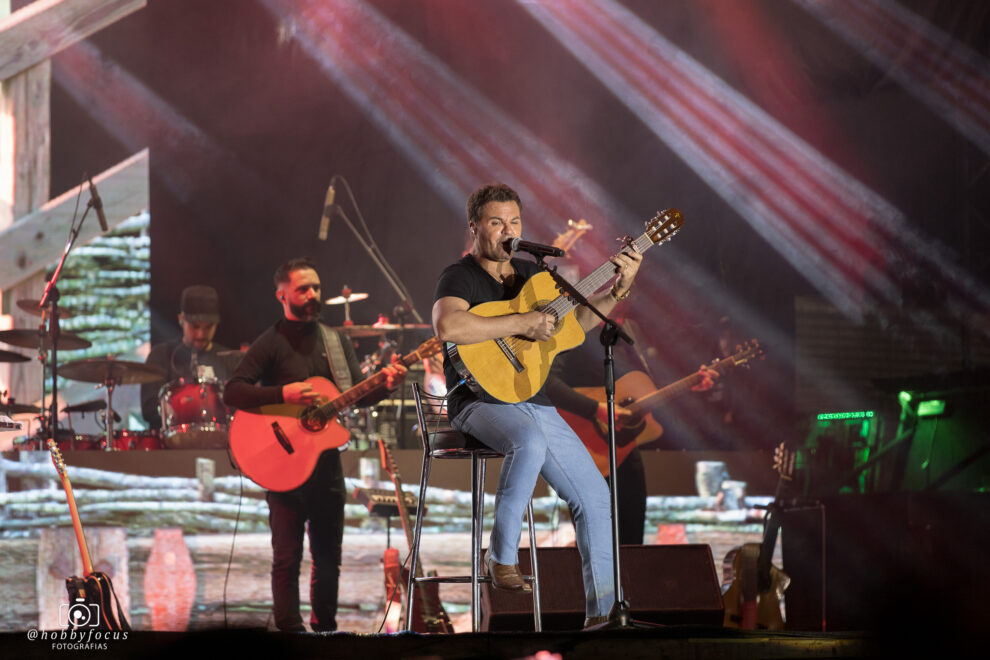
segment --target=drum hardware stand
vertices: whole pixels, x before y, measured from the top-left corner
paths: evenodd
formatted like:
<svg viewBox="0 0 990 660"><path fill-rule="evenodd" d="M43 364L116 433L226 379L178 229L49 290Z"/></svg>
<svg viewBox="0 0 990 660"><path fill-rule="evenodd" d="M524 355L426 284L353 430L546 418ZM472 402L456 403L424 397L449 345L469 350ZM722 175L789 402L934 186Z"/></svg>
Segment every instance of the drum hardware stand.
<svg viewBox="0 0 990 660"><path fill-rule="evenodd" d="M538 265L552 277L557 284L558 290L572 298L577 304L585 306L604 322L600 335L600 341L604 347L605 389L607 406L609 459L609 483L612 532L613 574L615 600L606 621L588 629L597 630L639 628L652 628L654 624L632 620L629 603L621 598L621 575L618 518L618 488L615 415L615 386L613 348L620 338L634 346L632 338L614 321L603 314L569 282L556 272L556 267L547 267L541 255L537 260Z"/></svg>
<svg viewBox="0 0 990 660"><path fill-rule="evenodd" d="M112 407L112 396L116 383L113 378L108 376L103 384L106 388L107 396L106 394L107 401L106 412L105 416L106 420L106 434L104 444L104 451L113 451L114 425L114 415ZM112 359L109 355L107 359Z"/></svg>

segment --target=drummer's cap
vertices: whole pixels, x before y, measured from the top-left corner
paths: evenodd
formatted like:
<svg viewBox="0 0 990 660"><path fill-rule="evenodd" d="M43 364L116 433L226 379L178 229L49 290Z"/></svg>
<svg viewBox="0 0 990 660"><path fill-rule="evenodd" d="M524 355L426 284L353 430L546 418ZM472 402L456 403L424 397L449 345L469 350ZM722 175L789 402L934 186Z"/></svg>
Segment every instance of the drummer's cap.
<svg viewBox="0 0 990 660"><path fill-rule="evenodd" d="M206 322L216 324L220 322L218 293L213 287L202 285L194 285L185 288L181 293L180 310L185 321L191 323L199 323Z"/></svg>

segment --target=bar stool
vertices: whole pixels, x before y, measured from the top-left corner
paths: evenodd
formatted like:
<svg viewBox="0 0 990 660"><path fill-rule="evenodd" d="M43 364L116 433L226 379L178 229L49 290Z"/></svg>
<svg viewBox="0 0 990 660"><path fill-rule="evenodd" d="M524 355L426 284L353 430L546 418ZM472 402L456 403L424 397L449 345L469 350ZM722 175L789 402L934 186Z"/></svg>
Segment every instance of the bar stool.
<svg viewBox="0 0 990 660"><path fill-rule="evenodd" d="M414 590L417 583L470 583L472 588L471 597L472 631L477 632L480 626L480 583L491 582L491 577L481 575L481 545L483 525L485 464L488 458L499 458L503 456L471 436L451 428L446 416L446 398L424 392L419 383L413 383L413 392L416 405L419 431L424 451L414 536L411 552L407 593L405 630L409 630ZM470 459L472 463L471 474L472 515L471 522L471 572L469 576L417 576L420 543L427 489L433 459ZM531 498L527 508L527 516L532 562L532 575L522 576L532 587L535 631L542 632L536 541L532 502Z"/></svg>

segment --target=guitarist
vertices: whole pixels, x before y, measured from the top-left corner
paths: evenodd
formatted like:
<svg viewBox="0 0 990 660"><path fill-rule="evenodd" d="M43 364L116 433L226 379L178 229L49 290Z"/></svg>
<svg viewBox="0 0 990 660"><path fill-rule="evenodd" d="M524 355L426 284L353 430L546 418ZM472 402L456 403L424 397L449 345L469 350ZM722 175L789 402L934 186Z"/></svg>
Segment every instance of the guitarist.
<svg viewBox="0 0 990 660"><path fill-rule="evenodd" d="M274 275L277 299L282 307L284 316L254 342L225 387L224 400L227 405L244 409L282 403L309 405L322 403L320 395L304 380L315 375L330 379L341 390L364 379L351 342L318 322L321 306L320 280L313 262L306 258L294 258L279 266ZM310 622L313 632L336 631L336 615L344 519L345 486L339 452L330 450L322 454L310 478L301 487L285 492L268 492L273 555L272 584L275 624L280 631L295 632L305 631L299 609L299 575L303 549L303 533L308 529L312 562L310 597L312 609ZM357 403L361 406L372 405L405 380L406 368L394 363L384 368L388 376L386 386Z"/></svg>
<svg viewBox="0 0 990 660"><path fill-rule="evenodd" d="M580 346L559 356L552 366L546 389L551 400L557 408L589 420L596 420L603 425L607 424L607 409L605 404L574 389L576 387L603 387L603 350L598 342L586 342ZM639 447L634 447L618 466L619 484L619 544L640 544L644 543L647 489L645 470ZM643 357L635 352L628 344L620 343L614 349L615 371L617 379L627 373L649 367ZM617 434L621 435L623 429L641 423L631 410L618 404L618 396L615 409ZM719 374L703 364L699 370L702 380L691 390L701 392L711 390ZM632 320L626 320L626 328L632 334ZM650 410L654 417L658 416L658 410ZM634 334L638 346L642 340Z"/></svg>
<svg viewBox="0 0 990 660"><path fill-rule="evenodd" d="M518 572L517 558L523 514L540 475L561 495L574 512L578 548L581 555L586 597L586 626L604 622L615 599L614 592L608 488L580 440L556 412L543 388L526 401L507 404L457 385L460 379L446 354L444 368L449 396L448 411L452 425L505 455L496 496L494 525L485 562L495 588L526 592L531 589ZM512 335L545 342L554 334L554 316L539 311L490 317L470 313L473 306L493 300L511 300L539 269L534 262L514 258L504 247L505 240L522 236L521 202L517 193L504 184L488 184L473 192L467 203L467 218L473 241L471 252L442 272L435 293L432 322L440 340L457 344L469 344ZM607 314L628 295L643 257L632 250L611 258L618 276L611 288L594 296L591 301ZM586 332L597 324L597 318L585 308L575 310L577 320Z"/></svg>

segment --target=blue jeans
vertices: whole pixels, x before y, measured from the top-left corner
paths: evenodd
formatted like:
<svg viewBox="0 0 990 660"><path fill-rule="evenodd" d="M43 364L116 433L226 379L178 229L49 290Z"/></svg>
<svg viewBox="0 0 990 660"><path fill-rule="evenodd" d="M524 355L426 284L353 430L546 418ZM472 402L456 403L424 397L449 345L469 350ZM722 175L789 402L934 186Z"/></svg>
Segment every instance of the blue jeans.
<svg viewBox="0 0 990 660"><path fill-rule="evenodd" d="M575 526L577 546L581 556L586 598L586 616L607 615L615 600L614 594L609 493L606 483L580 439L552 407L529 403L511 404L490 404L476 401L467 405L452 421L453 427L472 436L505 456L496 493L495 519L489 545L495 563L516 565L523 517L539 475L569 504Z"/></svg>

